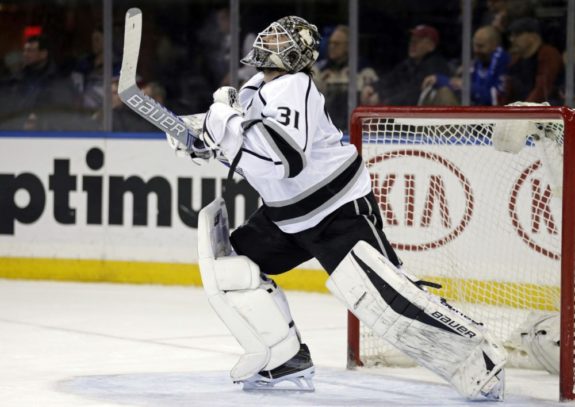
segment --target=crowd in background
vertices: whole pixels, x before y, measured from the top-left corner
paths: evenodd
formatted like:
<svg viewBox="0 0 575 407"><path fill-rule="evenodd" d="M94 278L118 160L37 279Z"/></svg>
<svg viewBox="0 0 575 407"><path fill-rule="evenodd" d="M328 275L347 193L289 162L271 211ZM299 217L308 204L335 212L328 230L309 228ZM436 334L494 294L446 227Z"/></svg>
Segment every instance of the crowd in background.
<svg viewBox="0 0 575 407"><path fill-rule="evenodd" d="M118 131L148 132L156 130L124 106L118 98L117 88L122 46L123 14L129 5L119 0L115 6L111 89L104 89L104 53L102 24L97 21L98 12L82 24L66 21L69 26L62 30L39 13L12 28L13 35L0 40L0 130L102 130L104 92L111 92L113 130ZM357 83L359 105L460 105L463 80L461 62L461 9L445 4L458 2L414 1L402 2L391 0L383 6L383 2L365 1L360 16L360 41ZM547 102L553 105L565 105L565 65L566 55L565 0L473 0L472 70L470 76L471 104L476 105L501 105L516 101ZM211 6L203 3L202 14L171 16L143 2L145 18L139 81L143 91L180 115L205 111L211 102L211 94L219 86L230 84L230 12L225 1ZM347 131L347 109L349 30L347 26L347 1L327 12L320 1L294 7L285 1L262 9L255 0L246 4L241 14L240 55L245 55L250 48L257 32L264 28L260 23L288 14L301 14L317 25L324 37L320 57L314 69L314 82L325 95L328 112L338 127ZM238 75L240 84L254 73L253 67L239 67ZM94 10L98 10L98 2L93 0ZM0 6L0 23L4 11Z"/></svg>

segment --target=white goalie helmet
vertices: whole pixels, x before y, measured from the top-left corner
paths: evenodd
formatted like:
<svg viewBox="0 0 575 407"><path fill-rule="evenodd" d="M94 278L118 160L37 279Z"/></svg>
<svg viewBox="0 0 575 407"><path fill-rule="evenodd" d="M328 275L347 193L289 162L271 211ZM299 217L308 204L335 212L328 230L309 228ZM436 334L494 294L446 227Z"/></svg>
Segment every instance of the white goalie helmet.
<svg viewBox="0 0 575 407"><path fill-rule="evenodd" d="M286 16L274 22L256 36L252 50L240 62L259 68L278 68L291 73L296 73L312 65L317 60L320 37L317 27L304 19L296 16Z"/></svg>

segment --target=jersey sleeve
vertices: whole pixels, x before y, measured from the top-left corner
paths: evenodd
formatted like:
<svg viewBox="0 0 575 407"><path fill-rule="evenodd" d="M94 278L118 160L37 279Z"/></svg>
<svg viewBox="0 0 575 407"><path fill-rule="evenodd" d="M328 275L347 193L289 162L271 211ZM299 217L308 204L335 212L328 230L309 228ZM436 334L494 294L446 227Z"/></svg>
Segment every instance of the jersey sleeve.
<svg viewBox="0 0 575 407"><path fill-rule="evenodd" d="M272 178L292 178L298 175L306 166L306 152L310 145L309 138L314 130L314 115L310 110L310 96L313 84L310 76L303 74L297 74L278 78L264 86L255 97L259 97L262 105L260 117L244 121L242 125L244 136L241 159L239 165L244 171L256 176Z"/></svg>
<svg viewBox="0 0 575 407"><path fill-rule="evenodd" d="M250 102L253 99L255 92L256 94L263 85L264 75L262 72L258 72L257 74L253 76L240 88L239 92L239 102L241 106L244 111L249 108Z"/></svg>

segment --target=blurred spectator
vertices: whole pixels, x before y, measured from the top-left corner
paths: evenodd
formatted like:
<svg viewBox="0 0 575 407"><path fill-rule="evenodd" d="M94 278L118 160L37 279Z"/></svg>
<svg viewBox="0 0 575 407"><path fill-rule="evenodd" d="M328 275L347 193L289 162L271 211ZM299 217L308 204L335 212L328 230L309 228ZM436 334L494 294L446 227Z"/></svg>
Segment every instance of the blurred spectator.
<svg viewBox="0 0 575 407"><path fill-rule="evenodd" d="M471 105L498 105L502 104L508 67L510 60L510 56L501 46L501 36L495 27L488 25L478 29L473 36L473 44L474 60L471 75ZM458 75L450 78L444 75L431 75L424 80L422 89L432 86L436 91L440 90L435 99L435 105L445 105L458 104L462 87L461 68Z"/></svg>
<svg viewBox="0 0 575 407"><path fill-rule="evenodd" d="M529 17L535 17L535 8L541 2L538 0L506 0L507 20L507 29L517 20Z"/></svg>
<svg viewBox="0 0 575 407"><path fill-rule="evenodd" d="M483 16L481 21L482 25L491 25L496 29L502 34L506 32L508 19L507 0L487 0L487 11Z"/></svg>
<svg viewBox="0 0 575 407"><path fill-rule="evenodd" d="M102 27L96 27L91 34L91 51L85 56L80 59L76 65L72 74L72 78L75 85L82 96L82 107L90 111L95 111L102 108L103 104L103 62L104 58L103 45L103 36Z"/></svg>
<svg viewBox="0 0 575 407"><path fill-rule="evenodd" d="M165 106L166 104L166 91L164 87L157 82L148 82L142 89L144 93L149 96L157 102Z"/></svg>
<svg viewBox="0 0 575 407"><path fill-rule="evenodd" d="M242 64L238 70L238 79L239 81L238 88L242 86L247 80L257 73L257 69L252 66ZM250 51L256 38L256 34L251 32L246 34L242 43L241 54L239 55L247 55Z"/></svg>
<svg viewBox="0 0 575 407"><path fill-rule="evenodd" d="M507 102L521 101L534 102L542 102L547 101L552 104L559 104L559 98L558 79L563 70L563 62L560 52L554 47L544 42L541 37L539 22L533 18L524 18L514 21L509 28L510 34L512 62L509 69L509 79L507 85Z"/></svg>
<svg viewBox="0 0 575 407"><path fill-rule="evenodd" d="M188 82L199 76L195 70L197 68L195 59L188 56L185 41L166 28L166 30L159 30L156 35L157 40L155 49L153 55L153 63L151 63L151 71L145 76L152 78L163 84L171 102L170 109L176 113L180 113L185 111L189 112L184 95L184 86L181 82Z"/></svg>
<svg viewBox="0 0 575 407"><path fill-rule="evenodd" d="M486 4L487 9L481 20L482 25L491 25L495 28L502 34L506 33L508 31L508 27L517 19L528 17L533 17L535 14L535 7L539 0L487 0Z"/></svg>
<svg viewBox="0 0 575 407"><path fill-rule="evenodd" d="M160 132L160 130L127 107L121 100L118 94L118 81L112 81L112 109L113 115L112 120L113 126L113 130L119 132ZM157 82L148 82L142 89L144 93L165 106L166 89Z"/></svg>
<svg viewBox="0 0 575 407"><path fill-rule="evenodd" d="M197 68L187 76L180 85L182 89L184 105L187 105L186 111L206 111L212 102L212 94L214 90L222 86L231 85L230 65L231 41L231 28L230 11L228 6L219 6L207 17L195 33L194 47L189 51L197 61ZM241 86L257 72L254 67L242 65L237 60L238 68L238 85ZM252 48L256 35L251 32L246 32L240 40L240 57L247 54ZM177 67L181 72L181 64Z"/></svg>
<svg viewBox="0 0 575 407"><path fill-rule="evenodd" d="M566 81L566 75L559 75L558 82L559 93L560 95L559 105L563 105L573 107L575 106L575 94L572 100L567 100ZM562 55L563 63L566 68L567 65L567 50L565 50Z"/></svg>
<svg viewBox="0 0 575 407"><path fill-rule="evenodd" d="M17 75L21 71L22 67L22 50L12 51L5 54L3 59L3 63L0 69L0 82L4 82Z"/></svg>
<svg viewBox="0 0 575 407"><path fill-rule="evenodd" d="M379 104L392 105L420 105L421 87L424 79L429 75L436 74L449 75L450 73L447 61L436 49L439 43L439 33L435 28L428 25L419 25L411 30L411 34L407 58L395 67L376 84L364 86L361 92L361 103L369 105Z"/></svg>
<svg viewBox="0 0 575 407"><path fill-rule="evenodd" d="M348 57L349 31L347 26L339 25L334 30L330 36L328 41L327 58L318 62L314 68L314 79L319 90L324 94L326 108L334 124L341 130L346 131L348 126L348 88L349 78ZM360 66L358 74L358 90L377 80L377 75L372 68L364 67Z"/></svg>
<svg viewBox="0 0 575 407"><path fill-rule="evenodd" d="M25 42L22 55L22 70L6 83L0 95L0 127L4 129L17 130L64 130L73 129L77 123L78 118L77 114L79 99L70 78L61 74L52 58L48 40L46 36L30 36Z"/></svg>
<svg viewBox="0 0 575 407"><path fill-rule="evenodd" d="M216 10L213 15L209 17L199 30L197 36L201 51L204 57L204 74L208 79L212 89L229 84L230 50L231 39L230 32L230 13L228 7L221 7Z"/></svg>

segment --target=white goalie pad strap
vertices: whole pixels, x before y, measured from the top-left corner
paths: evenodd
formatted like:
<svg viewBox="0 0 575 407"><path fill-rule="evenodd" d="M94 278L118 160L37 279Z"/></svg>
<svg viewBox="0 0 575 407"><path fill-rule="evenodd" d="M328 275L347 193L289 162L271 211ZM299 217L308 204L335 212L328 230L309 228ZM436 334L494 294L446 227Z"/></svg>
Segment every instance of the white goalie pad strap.
<svg viewBox="0 0 575 407"><path fill-rule="evenodd" d="M245 256L231 256L219 258L213 261L213 274L216 280L217 288L221 291L246 290L259 288L260 282L260 269L255 263Z"/></svg>
<svg viewBox="0 0 575 407"><path fill-rule="evenodd" d="M492 379L502 368L505 362L505 353L502 347L492 341L485 332L481 325L471 320L438 298L423 290L410 280L386 258L366 242L359 241L332 274L327 283L328 289L346 305L360 320L377 334L422 365L454 385L461 394L470 399L483 398L481 393Z"/></svg>
<svg viewBox="0 0 575 407"><path fill-rule="evenodd" d="M259 267L245 256L234 256L229 243L227 213L223 200L220 198L200 211L198 226L198 252L202 281L211 306L243 348L245 352L231 371L231 376L234 381L240 381L248 378L262 370L270 370L282 364L296 354L300 346L299 340L285 296L271 280L261 280Z"/></svg>

